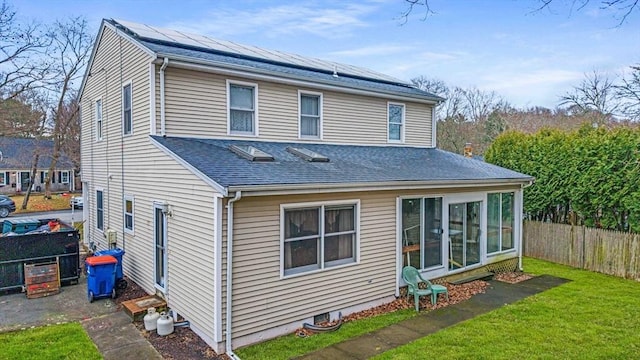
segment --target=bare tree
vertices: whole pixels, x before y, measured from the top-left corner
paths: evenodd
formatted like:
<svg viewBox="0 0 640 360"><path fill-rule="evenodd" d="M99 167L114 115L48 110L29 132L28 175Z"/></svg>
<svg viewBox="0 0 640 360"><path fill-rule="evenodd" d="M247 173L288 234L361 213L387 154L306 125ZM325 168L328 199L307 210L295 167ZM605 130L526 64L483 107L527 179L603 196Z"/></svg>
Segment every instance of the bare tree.
<svg viewBox="0 0 640 360"><path fill-rule="evenodd" d="M573 113L594 113L601 116L597 119L598 124L604 124L614 116L618 110L620 104L616 96L616 89L613 80L608 77L597 72L595 71L586 74L580 85L574 87L572 91L568 92L560 97L560 106L566 106Z"/></svg>
<svg viewBox="0 0 640 360"><path fill-rule="evenodd" d="M0 98L7 99L12 99L35 87L42 86L48 75L49 65L45 59L39 56L45 50L50 42L43 32L42 27L36 24L24 24L19 22L15 12L4 0L0 6Z"/></svg>
<svg viewBox="0 0 640 360"><path fill-rule="evenodd" d="M67 138L65 135L76 118L79 110L76 99L77 91L73 89L74 82L82 76L81 72L85 67L89 59L91 48L92 38L88 31L88 25L86 19L77 16L65 22L57 21L51 30L52 46L51 55L56 73L56 81L51 83L57 101L52 111L53 127L52 137L54 145L49 172L50 176L45 180L45 197L50 198L51 194L50 188L51 180Z"/></svg>
<svg viewBox="0 0 640 360"><path fill-rule="evenodd" d="M555 0L536 0L537 6L534 11L550 10L553 4L559 3L569 5L569 12L582 11L589 8L608 9L614 11L614 16L618 21L618 26L624 24L632 14L640 9L640 0L573 0L569 1ZM423 20L436 13L432 7L429 0L405 0L405 9L400 14L403 24L407 22L410 14L420 7L423 14Z"/></svg>
<svg viewBox="0 0 640 360"><path fill-rule="evenodd" d="M629 77L623 77L621 85L616 86L617 96L621 102L622 112L632 120L640 120L640 63L636 66L631 66L632 71Z"/></svg>

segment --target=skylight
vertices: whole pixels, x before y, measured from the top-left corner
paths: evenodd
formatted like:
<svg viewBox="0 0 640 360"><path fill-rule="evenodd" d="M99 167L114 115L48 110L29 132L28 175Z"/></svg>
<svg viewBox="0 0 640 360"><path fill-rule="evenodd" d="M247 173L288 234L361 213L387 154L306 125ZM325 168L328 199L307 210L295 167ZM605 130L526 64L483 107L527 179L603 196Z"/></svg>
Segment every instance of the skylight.
<svg viewBox="0 0 640 360"><path fill-rule="evenodd" d="M260 162L266 162L275 161L273 156L254 147L249 145L230 145L229 148L231 151L251 161Z"/></svg>
<svg viewBox="0 0 640 360"><path fill-rule="evenodd" d="M307 161L312 162L328 162L331 160L325 156L305 148L287 147L287 151Z"/></svg>

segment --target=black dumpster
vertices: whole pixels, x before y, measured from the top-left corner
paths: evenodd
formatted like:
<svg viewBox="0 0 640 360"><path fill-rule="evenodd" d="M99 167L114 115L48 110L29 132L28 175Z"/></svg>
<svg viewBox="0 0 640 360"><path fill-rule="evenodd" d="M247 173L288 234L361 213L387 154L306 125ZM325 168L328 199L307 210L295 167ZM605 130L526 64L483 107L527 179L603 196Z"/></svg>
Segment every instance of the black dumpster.
<svg viewBox="0 0 640 360"><path fill-rule="evenodd" d="M56 219L36 219L39 228L22 234L12 233L3 233L0 237L0 290L21 289L25 284L24 265L29 264L49 262L58 260L59 266L60 280L63 285L77 282L79 277L79 232L74 228ZM4 229L4 221L0 227Z"/></svg>

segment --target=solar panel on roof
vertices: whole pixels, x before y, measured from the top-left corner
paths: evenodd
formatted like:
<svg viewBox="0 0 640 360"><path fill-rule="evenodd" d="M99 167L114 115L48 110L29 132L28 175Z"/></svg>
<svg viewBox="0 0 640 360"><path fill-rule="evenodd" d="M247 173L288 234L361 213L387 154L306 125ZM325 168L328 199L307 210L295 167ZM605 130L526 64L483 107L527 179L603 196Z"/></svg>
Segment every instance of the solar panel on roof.
<svg viewBox="0 0 640 360"><path fill-rule="evenodd" d="M388 82L396 83L409 84L408 83L390 76L367 69L345 64L341 64L334 62L277 51L264 49L254 46L233 43L229 41L214 39L206 36L134 23L129 21L115 20L118 23L126 27L138 36L144 38L166 41L181 44L206 48L211 50L229 52L240 55L253 57L271 61L321 70L331 72L337 69L338 75L344 74Z"/></svg>

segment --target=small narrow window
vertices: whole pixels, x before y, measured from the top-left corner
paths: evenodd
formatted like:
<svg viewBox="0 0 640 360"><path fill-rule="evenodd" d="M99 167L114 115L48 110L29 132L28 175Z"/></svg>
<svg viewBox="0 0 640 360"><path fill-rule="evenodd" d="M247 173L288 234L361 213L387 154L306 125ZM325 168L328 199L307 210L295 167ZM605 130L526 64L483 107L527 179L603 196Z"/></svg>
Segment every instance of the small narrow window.
<svg viewBox="0 0 640 360"><path fill-rule="evenodd" d="M0 175L0 185L6 185L7 183L6 178L6 174L5 172L1 172Z"/></svg>
<svg viewBox="0 0 640 360"><path fill-rule="evenodd" d="M123 99L123 134L128 135L132 134L132 91L131 82L123 87L122 95Z"/></svg>
<svg viewBox="0 0 640 360"><path fill-rule="evenodd" d="M247 85L230 83L228 87L229 105L229 134L256 135L256 93L257 87L254 85Z"/></svg>
<svg viewBox="0 0 640 360"><path fill-rule="evenodd" d="M126 232L133 233L134 227L134 198L131 196L125 196L124 199L125 206L124 211L124 223Z"/></svg>
<svg viewBox="0 0 640 360"><path fill-rule="evenodd" d="M391 142L404 142L404 119L405 115L404 113L405 109L404 105L400 104L396 104L388 103L388 140Z"/></svg>
<svg viewBox="0 0 640 360"><path fill-rule="evenodd" d="M96 193L96 228L102 231L104 230L104 212L103 195L103 191L101 190L97 190Z"/></svg>
<svg viewBox="0 0 640 360"><path fill-rule="evenodd" d="M300 104L299 103L300 121L299 125L300 129L300 138L320 138L321 128L321 112L322 100L320 95L314 94L309 94L301 93L299 98Z"/></svg>
<svg viewBox="0 0 640 360"><path fill-rule="evenodd" d="M95 107L96 129L96 140L102 140L103 136L103 130L102 109L102 100L98 98L95 102Z"/></svg>

